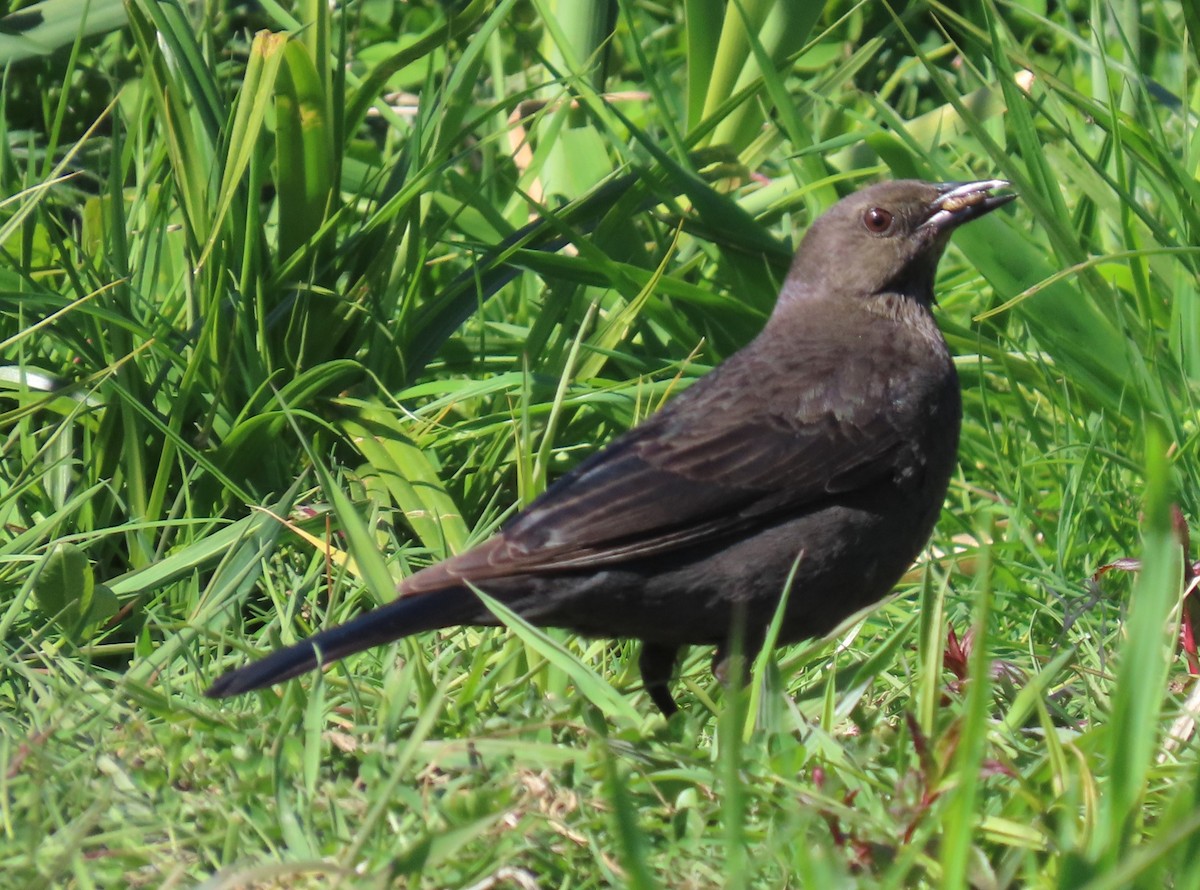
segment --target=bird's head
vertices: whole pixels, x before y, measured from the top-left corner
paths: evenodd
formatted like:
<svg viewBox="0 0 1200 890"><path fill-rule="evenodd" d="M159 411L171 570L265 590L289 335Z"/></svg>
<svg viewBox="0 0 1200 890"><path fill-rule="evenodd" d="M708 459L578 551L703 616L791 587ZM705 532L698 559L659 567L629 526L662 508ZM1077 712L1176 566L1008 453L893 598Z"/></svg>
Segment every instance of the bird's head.
<svg viewBox="0 0 1200 890"><path fill-rule="evenodd" d="M803 239L783 291L784 299L816 296L823 299L896 293L928 304L933 298L933 282L937 265L953 230L1015 199L1014 193L994 194L1009 185L1005 180L940 183L931 183L915 180L894 180L873 185L845 197L813 223Z"/></svg>

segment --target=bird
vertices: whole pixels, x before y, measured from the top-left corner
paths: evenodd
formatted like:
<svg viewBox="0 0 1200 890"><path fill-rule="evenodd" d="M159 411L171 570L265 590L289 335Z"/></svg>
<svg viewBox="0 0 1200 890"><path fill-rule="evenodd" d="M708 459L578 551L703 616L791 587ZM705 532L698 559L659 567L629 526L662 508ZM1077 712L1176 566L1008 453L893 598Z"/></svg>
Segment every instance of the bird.
<svg viewBox="0 0 1200 890"><path fill-rule="evenodd" d="M397 599L219 677L204 694L221 699L273 685L365 649L433 629L499 624L474 591L482 590L535 626L558 627L588 637L640 640L639 668L646 694L667 718L679 709L670 687L680 651L692 645L714 646L713 669L720 677L735 650L750 659L759 651L787 587L777 646L828 634L849 616L885 598L927 543L943 505L956 462L963 403L951 353L933 315L936 268L953 231L1016 198L1004 179L961 182L883 181L844 196L809 226L783 282L776 303L760 334L650 416L569 471L479 545L415 573L399 584Z"/></svg>

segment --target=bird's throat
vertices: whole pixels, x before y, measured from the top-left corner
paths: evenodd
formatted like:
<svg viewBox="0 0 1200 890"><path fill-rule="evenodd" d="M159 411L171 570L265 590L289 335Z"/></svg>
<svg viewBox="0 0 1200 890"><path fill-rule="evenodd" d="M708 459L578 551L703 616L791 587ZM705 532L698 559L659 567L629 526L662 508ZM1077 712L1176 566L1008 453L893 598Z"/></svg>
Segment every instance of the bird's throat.
<svg viewBox="0 0 1200 890"><path fill-rule="evenodd" d="M865 309L873 315L897 322L917 325L922 328L929 324L934 324L931 309L933 298L931 293L926 296L917 296L897 290L889 290L872 295L865 300Z"/></svg>

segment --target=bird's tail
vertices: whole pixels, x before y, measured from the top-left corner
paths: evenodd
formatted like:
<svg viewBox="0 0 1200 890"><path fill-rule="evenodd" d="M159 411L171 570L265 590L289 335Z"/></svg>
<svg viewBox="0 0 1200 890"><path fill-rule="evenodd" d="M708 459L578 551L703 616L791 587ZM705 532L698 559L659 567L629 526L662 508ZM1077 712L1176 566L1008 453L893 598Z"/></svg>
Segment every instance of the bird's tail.
<svg viewBox="0 0 1200 890"><path fill-rule="evenodd" d="M482 607L477 597L467 587L455 587L432 592L400 597L388 604L365 613L344 624L320 632L287 648L276 651L259 661L221 675L204 693L209 698L226 698L272 685L368 648L397 640L415 633L477 620Z"/></svg>

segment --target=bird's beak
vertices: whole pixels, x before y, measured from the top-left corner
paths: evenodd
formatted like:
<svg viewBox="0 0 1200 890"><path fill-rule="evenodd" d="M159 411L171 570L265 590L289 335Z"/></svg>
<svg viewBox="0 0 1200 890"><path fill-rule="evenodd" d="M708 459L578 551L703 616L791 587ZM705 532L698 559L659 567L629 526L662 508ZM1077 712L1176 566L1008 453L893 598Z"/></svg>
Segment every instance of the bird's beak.
<svg viewBox="0 0 1200 890"><path fill-rule="evenodd" d="M995 179L979 181L942 183L937 186L938 196L929 206L929 216L919 228L931 228L938 232L947 232L965 223L978 218L1018 197L1013 193L994 195L992 190L1009 188L1010 182L1003 180Z"/></svg>

